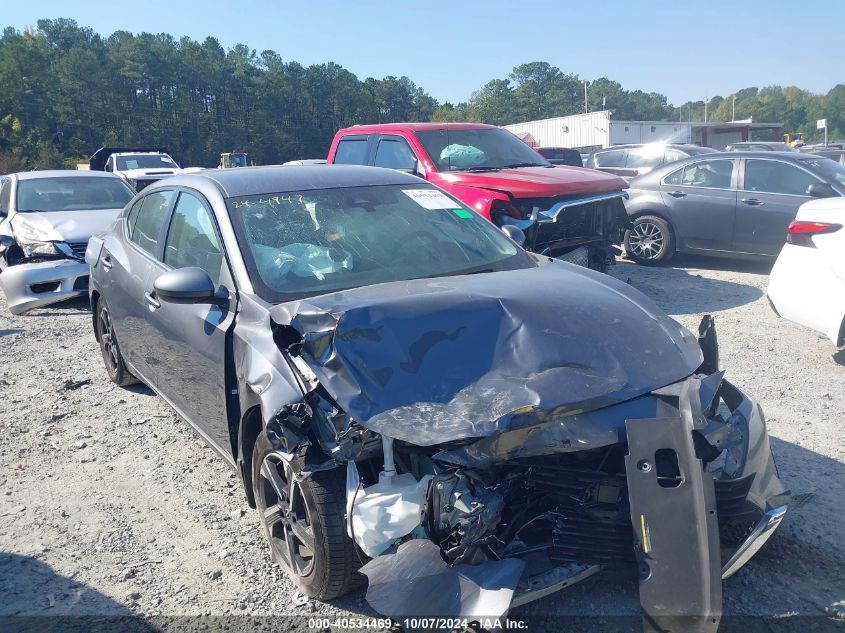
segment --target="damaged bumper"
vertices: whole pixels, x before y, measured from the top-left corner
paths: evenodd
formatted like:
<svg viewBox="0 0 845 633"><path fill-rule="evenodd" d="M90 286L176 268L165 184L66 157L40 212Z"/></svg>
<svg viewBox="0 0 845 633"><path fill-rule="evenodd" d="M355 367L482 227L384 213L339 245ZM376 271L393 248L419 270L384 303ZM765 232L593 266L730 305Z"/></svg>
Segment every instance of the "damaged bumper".
<svg viewBox="0 0 845 633"><path fill-rule="evenodd" d="M722 580L735 573L764 545L785 516L789 495L777 477L761 410L753 401L717 374L695 377L656 391L629 409L634 417L618 418L617 443L583 450L561 439L561 430L540 424L526 435L524 430L500 434L495 442L477 440L489 452L483 460L471 445L433 454L434 473L421 476L429 479L426 500L415 505L423 529L407 530L408 536L385 543L384 552L363 569L373 587L371 606L385 615L404 615L411 604L415 615L479 616L478 595L485 596L486 617L500 617L509 609L550 595L608 568L638 568L645 630L716 631L721 616ZM414 577L414 559L403 545L421 537L441 546L443 584L473 588L466 604L459 593L453 595L446 611L430 610L432 603ZM478 563L487 566L492 585L480 578L467 586L466 575ZM514 560L522 562L522 574L503 573ZM399 461L409 464L408 446L396 449ZM650 408L655 417L639 418L636 414ZM558 440L556 448L542 437L543 433ZM610 408L622 415L626 403ZM397 603L384 588L392 586ZM568 426L566 419L551 426Z"/></svg>
<svg viewBox="0 0 845 633"><path fill-rule="evenodd" d="M36 308L49 305L87 294L88 286L89 268L84 262L72 260L58 260L36 263L25 263L6 268L0 275L0 285L6 297L9 309L12 314L19 315Z"/></svg>

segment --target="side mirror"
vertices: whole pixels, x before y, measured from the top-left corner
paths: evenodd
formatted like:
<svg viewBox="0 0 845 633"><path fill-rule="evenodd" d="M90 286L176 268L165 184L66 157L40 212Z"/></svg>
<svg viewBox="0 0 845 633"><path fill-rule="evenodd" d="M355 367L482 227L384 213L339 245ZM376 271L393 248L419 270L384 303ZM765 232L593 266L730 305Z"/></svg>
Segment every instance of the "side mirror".
<svg viewBox="0 0 845 633"><path fill-rule="evenodd" d="M807 190L808 195L815 198L825 198L834 197L838 195L837 193L830 184L822 182L817 182L810 185Z"/></svg>
<svg viewBox="0 0 845 633"><path fill-rule="evenodd" d="M396 170L406 173L417 176L424 179L425 178L425 174L420 163L419 159L415 159L412 165L408 167L404 168L399 168Z"/></svg>
<svg viewBox="0 0 845 633"><path fill-rule="evenodd" d="M215 286L207 272L197 267L187 267L174 270L160 275L155 281L154 285L156 296L163 301L180 304L218 303L219 299Z"/></svg>
<svg viewBox="0 0 845 633"><path fill-rule="evenodd" d="M501 228L502 232L507 236L513 241L520 246L524 245L526 238L525 234L521 229L516 226L512 224L504 224Z"/></svg>

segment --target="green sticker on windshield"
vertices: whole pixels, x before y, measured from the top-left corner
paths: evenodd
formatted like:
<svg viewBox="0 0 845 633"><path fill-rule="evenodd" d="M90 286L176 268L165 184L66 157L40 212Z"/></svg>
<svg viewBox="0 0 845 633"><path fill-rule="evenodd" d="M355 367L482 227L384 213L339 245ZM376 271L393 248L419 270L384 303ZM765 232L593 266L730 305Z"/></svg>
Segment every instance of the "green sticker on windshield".
<svg viewBox="0 0 845 633"><path fill-rule="evenodd" d="M473 217L473 213L464 209L453 209L452 212L460 218L464 219L468 219Z"/></svg>

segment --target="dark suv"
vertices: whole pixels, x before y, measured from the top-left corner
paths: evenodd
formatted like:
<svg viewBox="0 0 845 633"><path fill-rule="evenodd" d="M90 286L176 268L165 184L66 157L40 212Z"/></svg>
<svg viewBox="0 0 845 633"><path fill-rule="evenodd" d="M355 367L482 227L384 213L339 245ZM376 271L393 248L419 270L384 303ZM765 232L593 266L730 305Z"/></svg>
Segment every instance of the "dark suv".
<svg viewBox="0 0 845 633"><path fill-rule="evenodd" d="M596 151L591 153L584 166L589 168L596 169L628 179L645 174L658 167L692 156L715 152L715 149L689 144L676 144L650 143L642 144L621 145Z"/></svg>

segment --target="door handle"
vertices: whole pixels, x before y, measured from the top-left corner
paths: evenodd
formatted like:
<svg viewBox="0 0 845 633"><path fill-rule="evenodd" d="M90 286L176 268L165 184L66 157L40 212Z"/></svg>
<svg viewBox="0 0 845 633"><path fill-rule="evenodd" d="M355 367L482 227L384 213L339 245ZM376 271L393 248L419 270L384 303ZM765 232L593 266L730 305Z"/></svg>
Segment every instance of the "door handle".
<svg viewBox="0 0 845 633"><path fill-rule="evenodd" d="M157 309L161 307L160 301L156 299L155 295L151 292L145 292L145 298L151 311Z"/></svg>
<svg viewBox="0 0 845 633"><path fill-rule="evenodd" d="M741 201L745 204L752 206L760 206L764 204L765 203L761 200L756 198L742 198Z"/></svg>
<svg viewBox="0 0 845 633"><path fill-rule="evenodd" d="M672 191L668 192L668 196L669 195L676 198L681 198L686 197L687 194L681 191Z"/></svg>
<svg viewBox="0 0 845 633"><path fill-rule="evenodd" d="M113 264L111 260L110 255L106 254L107 255L102 256L100 261L101 261L104 270L107 271L111 270Z"/></svg>

